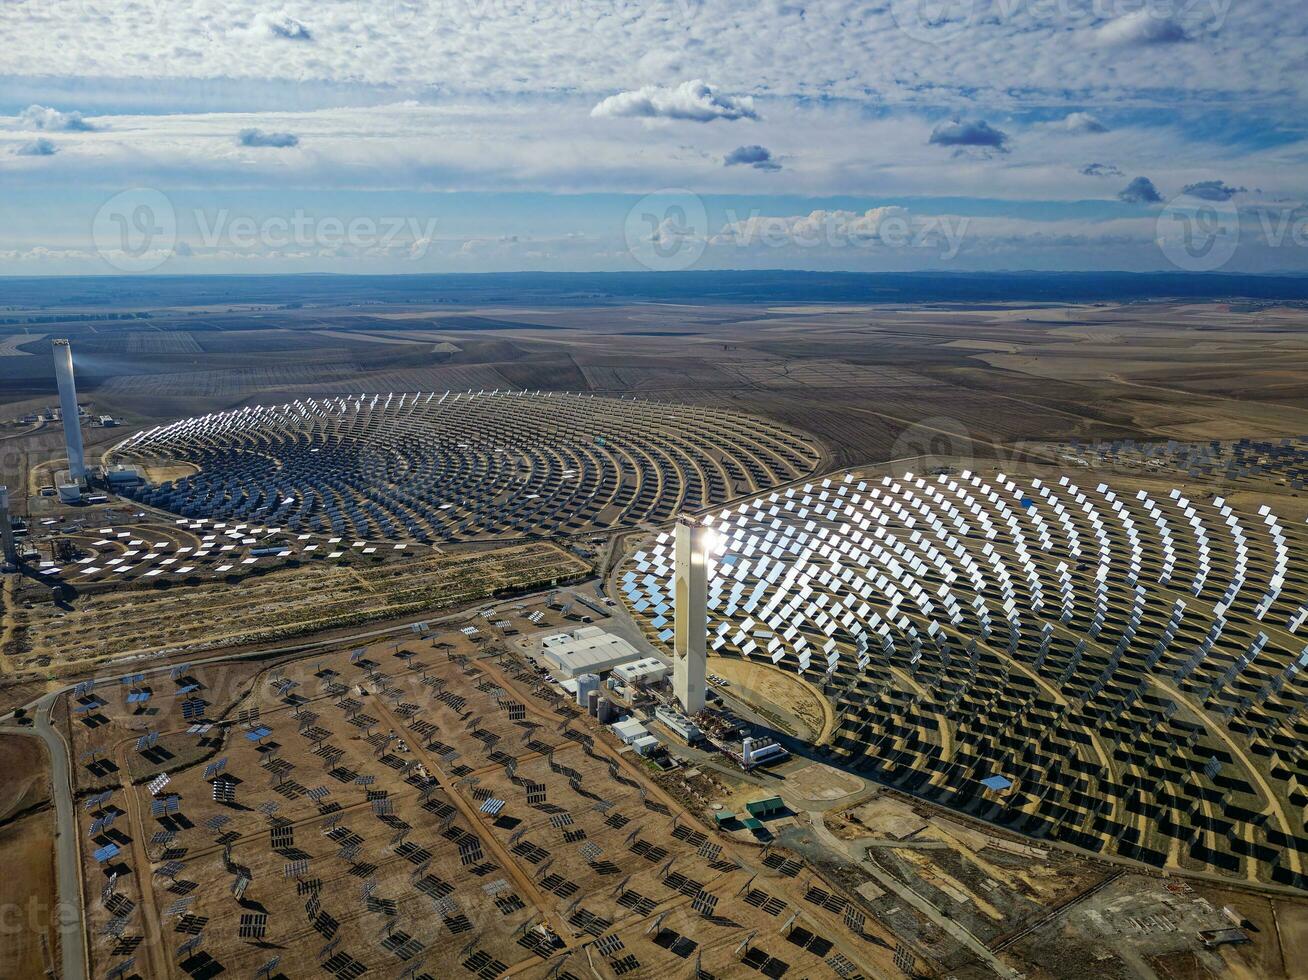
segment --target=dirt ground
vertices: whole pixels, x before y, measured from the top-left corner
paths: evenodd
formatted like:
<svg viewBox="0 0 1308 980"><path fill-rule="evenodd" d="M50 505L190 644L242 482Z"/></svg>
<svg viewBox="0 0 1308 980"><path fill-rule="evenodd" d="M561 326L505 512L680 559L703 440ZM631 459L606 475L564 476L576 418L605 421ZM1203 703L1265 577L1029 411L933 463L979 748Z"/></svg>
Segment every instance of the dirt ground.
<svg viewBox="0 0 1308 980"><path fill-rule="evenodd" d="M838 813L827 815L827 823L840 838L852 840L869 835L897 840L904 840L913 837L927 826L927 821L914 812L913 808L902 801L886 795L879 795L866 802Z"/></svg>
<svg viewBox="0 0 1308 980"><path fill-rule="evenodd" d="M356 307L326 303L304 310L152 309L149 331L130 324L50 323L38 337L12 327L13 345L36 356L0 358L0 385L14 393L0 413L17 416L55 401L46 330L72 338L74 350L95 356L79 369L79 391L92 408L122 417L124 427L86 430L89 454L106 448L134 428L246 404L276 404L302 395L480 388L583 391L731 407L772 417L812 433L831 448L835 465L855 465L929 452L991 457L1018 443L1077 437L1216 438L1308 432L1307 345L1303 309L1217 303L1144 302L1123 304L944 306L605 305L523 309L412 305L362 314ZM48 426L13 440L0 465L0 480L19 487L32 464L62 456L59 428ZM164 339L183 344L185 361Z"/></svg>
<svg viewBox="0 0 1308 980"><path fill-rule="evenodd" d="M817 802L824 802L836 800L858 791L863 785L863 781L859 777L841 771L821 763L814 763L792 772L787 773L785 783L787 790L794 792L806 800Z"/></svg>
<svg viewBox="0 0 1308 980"><path fill-rule="evenodd" d="M57 897L54 862L54 814L50 796L48 761L38 739L0 734L0 771L6 775L0 786L0 884L0 976L8 978L40 977L57 958L59 950L55 905Z"/></svg>
<svg viewBox="0 0 1308 980"><path fill-rule="evenodd" d="M825 700L810 685L793 674L766 663L715 656L709 661L710 672L729 680L727 692L762 710L769 710L779 714L779 718L798 737L817 743L829 724L830 710Z"/></svg>
<svg viewBox="0 0 1308 980"><path fill-rule="evenodd" d="M117 763L117 788L102 812L118 815L93 845L117 844L122 851L102 865L85 855L97 973L134 954L142 976L155 976L176 960L186 973L249 975L277 952L287 977L310 972L323 945L379 975L392 976L423 959L434 976L477 974L477 961L540 978L554 961L522 940L525 924L545 921L601 977L653 978L685 970L700 955L705 969L721 977L743 975L736 950L743 936L796 975L825 976L839 953L871 975L889 975L895 939L869 918L862 942L841 926L842 899L814 891L801 865L767 864L757 849L714 834L653 785L612 738L538 683L537 674L511 660L462 658L471 642L456 632L427 639L374 645L229 677L212 668L195 669L213 717L236 714L212 760L190 759L183 746L197 740L164 693L149 726L161 734L155 749L142 753L136 746L140 722L117 695L103 705L104 724L72 726L79 749L96 743ZM236 798L226 804L213 800L216 759L222 759ZM175 794L180 812L155 815L156 803ZM805 931L781 932L780 925L795 911ZM159 770L171 778L153 791L141 782ZM115 915L125 916L119 938L103 934ZM111 871L120 872L106 904L100 893ZM236 896L230 886L245 876L250 884ZM740 901L747 885L760 893L756 900Z"/></svg>

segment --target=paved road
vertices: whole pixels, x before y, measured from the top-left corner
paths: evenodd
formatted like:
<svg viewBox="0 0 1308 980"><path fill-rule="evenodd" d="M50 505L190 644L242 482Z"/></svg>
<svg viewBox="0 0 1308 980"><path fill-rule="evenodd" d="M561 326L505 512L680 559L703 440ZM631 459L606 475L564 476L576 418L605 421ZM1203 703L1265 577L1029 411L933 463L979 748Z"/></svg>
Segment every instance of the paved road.
<svg viewBox="0 0 1308 980"><path fill-rule="evenodd" d="M62 956L62 975L65 980L83 980L88 976L87 933L83 916L80 857L77 838L78 826L74 811L69 753L63 737L51 724L50 713L58 695L51 693L42 698L34 704L34 725L29 728L7 726L0 728L0 732L40 738L46 746L51 762L52 797L55 805L55 837L58 901L53 911L59 931Z"/></svg>

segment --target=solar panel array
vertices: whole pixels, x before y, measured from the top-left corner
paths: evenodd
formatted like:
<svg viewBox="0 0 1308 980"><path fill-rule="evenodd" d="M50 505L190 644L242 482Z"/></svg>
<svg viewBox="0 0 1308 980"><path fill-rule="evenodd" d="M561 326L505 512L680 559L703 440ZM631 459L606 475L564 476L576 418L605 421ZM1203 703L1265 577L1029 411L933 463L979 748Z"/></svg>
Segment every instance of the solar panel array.
<svg viewBox="0 0 1308 980"><path fill-rule="evenodd" d="M895 786L1027 832L1160 865L1171 862L1301 885L1308 851L1301 815L1308 802L1308 762L1300 748L1308 732L1301 710L1306 696L1308 584L1291 554L1308 540L1265 505L1245 514L1220 497L1192 501L1181 492L1077 485L1071 478L1023 481L966 472L961 475L858 478L851 474L761 496L707 517L715 533L709 580L709 644L720 655L758 659L807 676L835 701L839 721L831 743L846 761ZM672 538L663 532L622 577L624 598L660 640L672 639Z"/></svg>
<svg viewBox="0 0 1308 980"><path fill-rule="evenodd" d="M819 451L799 433L767 420L708 408L574 394L483 391L355 396L300 400L279 406L246 408L184 420L136 434L114 448L124 459L178 459L201 467L193 476L127 491L143 502L193 518L262 521L292 530L378 538L446 541L494 535L571 532L592 526L667 520L679 510L703 507L801 477L817 466Z"/></svg>

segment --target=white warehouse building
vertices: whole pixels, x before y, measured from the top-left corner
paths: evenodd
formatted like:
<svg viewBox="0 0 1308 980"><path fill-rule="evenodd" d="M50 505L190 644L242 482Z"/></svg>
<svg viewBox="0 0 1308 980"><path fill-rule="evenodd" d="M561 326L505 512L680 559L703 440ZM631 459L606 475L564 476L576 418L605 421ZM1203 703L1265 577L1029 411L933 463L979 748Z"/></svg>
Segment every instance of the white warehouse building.
<svg viewBox="0 0 1308 980"><path fill-rule="evenodd" d="M608 672L619 665L640 659L640 655L630 642L595 626L586 626L569 633L554 634L543 639L541 653L549 668L557 677L570 679L582 674Z"/></svg>

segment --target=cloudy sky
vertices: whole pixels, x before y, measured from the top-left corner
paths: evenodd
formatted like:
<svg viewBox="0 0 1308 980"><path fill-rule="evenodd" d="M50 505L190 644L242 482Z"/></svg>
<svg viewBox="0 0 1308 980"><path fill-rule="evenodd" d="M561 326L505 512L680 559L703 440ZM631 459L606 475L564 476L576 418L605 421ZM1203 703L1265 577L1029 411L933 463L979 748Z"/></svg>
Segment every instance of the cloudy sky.
<svg viewBox="0 0 1308 980"><path fill-rule="evenodd" d="M0 274L147 272L399 272L720 268L911 269L1066 269L1308 271L1308 6L1297 0L824 0L808 5L780 0L320 0L283 5L255 0L4 0L0 19Z"/></svg>

